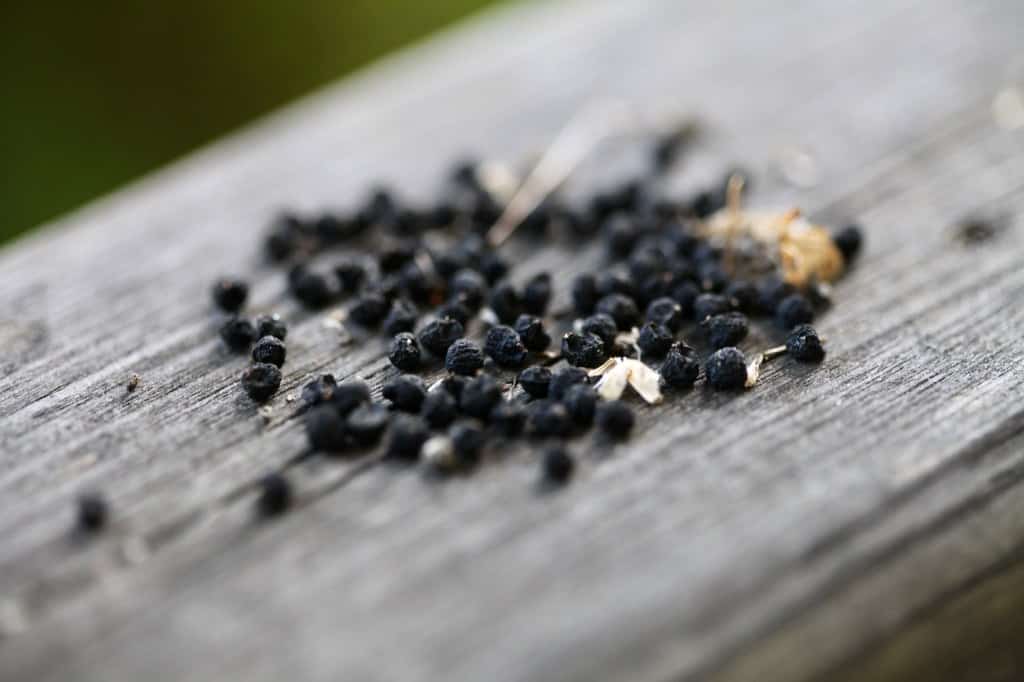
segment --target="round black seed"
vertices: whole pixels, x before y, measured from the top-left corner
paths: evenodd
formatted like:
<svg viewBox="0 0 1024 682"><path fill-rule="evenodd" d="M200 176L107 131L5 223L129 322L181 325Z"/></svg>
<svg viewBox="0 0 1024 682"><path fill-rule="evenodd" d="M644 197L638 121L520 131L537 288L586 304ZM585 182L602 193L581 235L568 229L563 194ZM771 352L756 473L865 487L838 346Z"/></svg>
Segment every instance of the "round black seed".
<svg viewBox="0 0 1024 682"><path fill-rule="evenodd" d="M566 392L561 401L565 406L570 418L577 428L587 428L592 424L598 401L597 392L587 384L577 384L570 387Z"/></svg>
<svg viewBox="0 0 1024 682"><path fill-rule="evenodd" d="M415 336L410 332L402 332L395 335L390 344L388 357L391 363L402 372L413 372L420 368L421 360L421 353L419 344Z"/></svg>
<svg viewBox="0 0 1024 682"><path fill-rule="evenodd" d="M248 284L240 280L228 278L222 278L213 284L212 293L213 299L216 305L226 312L237 312L242 308L246 300L248 293Z"/></svg>
<svg viewBox="0 0 1024 682"><path fill-rule="evenodd" d="M335 265L334 271L343 292L350 294L356 293L360 288L367 277L366 268L360 263L353 260L344 260Z"/></svg>
<svg viewBox="0 0 1024 682"><path fill-rule="evenodd" d="M529 435L536 437L563 437L571 434L572 426L568 411L562 403L546 400L539 400L529 404L526 409L526 430Z"/></svg>
<svg viewBox="0 0 1024 682"><path fill-rule="evenodd" d="M451 280L450 285L451 293L471 311L477 311L483 303L487 290L487 284L482 274L475 270L469 269L462 269L457 272Z"/></svg>
<svg viewBox="0 0 1024 682"><path fill-rule="evenodd" d="M730 282L723 292L726 297L730 299L738 310L748 314L758 313L760 296L758 289L753 283L747 280L735 280Z"/></svg>
<svg viewBox="0 0 1024 682"><path fill-rule="evenodd" d="M454 421L458 413L457 400L446 390L431 390L427 395L421 409L421 415L431 427L437 429L446 427Z"/></svg>
<svg viewBox="0 0 1024 682"><path fill-rule="evenodd" d="M706 291L715 292L721 292L729 285L729 279L723 268L719 263L713 262L707 262L701 264L698 269L698 279L702 288Z"/></svg>
<svg viewBox="0 0 1024 682"><path fill-rule="evenodd" d="M312 450L320 452L339 452L345 449L348 445L344 419L332 405L322 404L311 409L305 416L304 423L308 444Z"/></svg>
<svg viewBox="0 0 1024 682"><path fill-rule="evenodd" d="M436 317L440 319L446 318L450 318L457 321L465 327L468 323L472 313L460 300L449 300L437 308L435 312Z"/></svg>
<svg viewBox="0 0 1024 682"><path fill-rule="evenodd" d="M377 443L386 429L389 421L389 413L383 406L375 404L364 404L352 411L345 419L345 426L347 433L358 446L369 447Z"/></svg>
<svg viewBox="0 0 1024 682"><path fill-rule="evenodd" d="M510 282L499 282L493 289L489 298L489 306L502 324L513 324L522 311L522 302L519 294Z"/></svg>
<svg viewBox="0 0 1024 682"><path fill-rule="evenodd" d="M398 271L406 264L410 262L415 258L416 252L416 245L411 242L396 242L384 246L378 253L378 264L382 273L389 273Z"/></svg>
<svg viewBox="0 0 1024 682"><path fill-rule="evenodd" d="M773 315L781 301L789 295L795 292L795 288L776 276L769 276L760 280L757 285L760 313L767 315Z"/></svg>
<svg viewBox="0 0 1024 682"><path fill-rule="evenodd" d="M547 449L544 453L541 460L541 470L543 479L553 485L563 485L571 479L575 466L574 459L564 448L557 446Z"/></svg>
<svg viewBox="0 0 1024 682"><path fill-rule="evenodd" d="M502 393L501 386L489 375L483 374L466 383L459 399L459 404L462 412L469 416L483 420L487 418L493 409L502 399Z"/></svg>
<svg viewBox="0 0 1024 682"><path fill-rule="evenodd" d="M413 375L401 375L391 379L383 386L382 397L391 402L393 408L414 414L419 413L426 396L426 386L420 377Z"/></svg>
<svg viewBox="0 0 1024 682"><path fill-rule="evenodd" d="M737 345L747 336L749 329L748 320L744 314L737 312L728 312L706 318L701 325L707 337L709 345L715 349Z"/></svg>
<svg viewBox="0 0 1024 682"><path fill-rule="evenodd" d="M522 301L525 312L531 315L542 316L546 313L552 294L552 286L551 275L545 272L537 274L526 283L523 292Z"/></svg>
<svg viewBox="0 0 1024 682"><path fill-rule="evenodd" d="M271 473L262 478L259 485L260 489L256 504L258 513L266 518L278 515L286 511L292 502L292 491L291 486L287 479L281 473Z"/></svg>
<svg viewBox="0 0 1024 682"><path fill-rule="evenodd" d="M641 327L637 339L637 344L641 351L645 357L660 357L664 355L671 346L674 340L672 332L665 326L656 322L647 322Z"/></svg>
<svg viewBox="0 0 1024 682"><path fill-rule="evenodd" d="M620 260L628 257L637 243L640 233L634 221L627 215L620 213L610 217L604 227L604 234L609 258L613 260Z"/></svg>
<svg viewBox="0 0 1024 682"><path fill-rule="evenodd" d="M697 217L702 219L709 216L721 208L721 199L713 192L701 192L694 197L690 207L692 213Z"/></svg>
<svg viewBox="0 0 1024 682"><path fill-rule="evenodd" d="M596 278L590 274L581 274L574 278L571 288L571 295L573 302L574 308L578 315L582 316L591 314L599 298L597 291Z"/></svg>
<svg viewBox="0 0 1024 682"><path fill-rule="evenodd" d="M596 335L601 338L607 348L611 348L614 344L619 331L614 319L610 315L603 313L598 313L588 317L582 321L580 329L581 333L587 333Z"/></svg>
<svg viewBox="0 0 1024 682"><path fill-rule="evenodd" d="M508 274L510 268L506 261L496 254L492 252L487 252L481 256L479 270L486 280L488 284L493 285L499 281Z"/></svg>
<svg viewBox="0 0 1024 682"><path fill-rule="evenodd" d="M546 349L550 344L551 340L550 336L546 331L542 320L538 317L531 315L520 315L515 322L515 330L526 348L530 351L535 352L540 352Z"/></svg>
<svg viewBox="0 0 1024 682"><path fill-rule="evenodd" d="M414 461L418 459L423 445L429 437L429 431L427 425L422 419L409 415L397 415L393 420L391 425L386 453L388 457L409 461Z"/></svg>
<svg viewBox="0 0 1024 682"><path fill-rule="evenodd" d="M698 377L700 365L694 350L685 344L675 343L670 349L661 365L660 372L664 385L674 388L688 388L692 386Z"/></svg>
<svg viewBox="0 0 1024 682"><path fill-rule="evenodd" d="M267 363L256 363L243 372L241 381L243 388L251 399L256 402L264 402L276 393L280 385L282 377L281 371L277 366Z"/></svg>
<svg viewBox="0 0 1024 682"><path fill-rule="evenodd" d="M231 317L220 328L219 332L220 336L226 345L232 350L237 352L247 351L255 340L256 330L250 319L238 317Z"/></svg>
<svg viewBox="0 0 1024 682"><path fill-rule="evenodd" d="M595 416L598 428L607 435L616 439L622 439L627 438L634 425L635 418L632 410L621 400L603 401L598 405Z"/></svg>
<svg viewBox="0 0 1024 682"><path fill-rule="evenodd" d="M369 291L360 295L348 313L348 319L364 327L373 327L380 323L389 312L390 305L388 299L381 292Z"/></svg>
<svg viewBox="0 0 1024 682"><path fill-rule="evenodd" d="M682 306L672 298L668 297L660 297L652 301L648 306L646 312L646 317L647 321L661 324L673 332L678 332L684 319Z"/></svg>
<svg viewBox="0 0 1024 682"><path fill-rule="evenodd" d="M448 435L452 442L453 448L457 463L460 468L472 468L478 463L481 451L485 443L485 436L482 430L470 424L455 424L449 431Z"/></svg>
<svg viewBox="0 0 1024 682"><path fill-rule="evenodd" d="M518 437L522 433L525 423L526 416L525 411L521 405L505 401L501 401L498 405L493 408L487 419L488 423L492 425L497 432L505 437L512 438Z"/></svg>
<svg viewBox="0 0 1024 682"><path fill-rule="evenodd" d="M356 379L347 381L334 387L330 400L331 404L340 415L345 416L362 404L370 402L370 388L363 380Z"/></svg>
<svg viewBox="0 0 1024 682"><path fill-rule="evenodd" d="M842 254L845 262L849 264L855 259L861 248L863 240L863 234L861 229L858 225L852 224L843 228L833 236L833 240L836 246Z"/></svg>
<svg viewBox="0 0 1024 682"><path fill-rule="evenodd" d="M525 368L518 376L518 382L525 392L534 398L544 398L548 396L549 390L549 386L552 376L551 370L544 366L537 365Z"/></svg>
<svg viewBox="0 0 1024 682"><path fill-rule="evenodd" d="M394 336L401 332L412 332L419 314L411 303L402 299L397 299L392 303L389 311L384 321L383 328L384 333L390 336Z"/></svg>
<svg viewBox="0 0 1024 682"><path fill-rule="evenodd" d="M565 367L556 371L552 374L549 386L549 397L555 400L561 400L570 388L574 385L587 382L588 375L586 370L575 367Z"/></svg>
<svg viewBox="0 0 1024 682"><path fill-rule="evenodd" d="M303 388L301 392L301 400L308 407L331 401L334 391L337 386L334 376L330 374L324 374L319 377L307 383Z"/></svg>
<svg viewBox="0 0 1024 682"><path fill-rule="evenodd" d="M288 259L296 248L299 235L303 230L303 223L297 216L287 213L275 217L265 241L265 249L268 259L273 262L280 262Z"/></svg>
<svg viewBox="0 0 1024 682"><path fill-rule="evenodd" d="M106 525L109 515L109 509L106 500L97 493L86 493L79 497L77 503L77 527L86 532L96 532L100 530Z"/></svg>
<svg viewBox="0 0 1024 682"><path fill-rule="evenodd" d="M788 330L798 325L811 323L814 319L814 310L807 298L801 294L792 294L781 300L776 310L776 319L780 326Z"/></svg>
<svg viewBox="0 0 1024 682"><path fill-rule="evenodd" d="M629 277L622 273L617 271L604 271L597 277L597 289L599 300L604 297L613 294L621 294L631 298L635 295L636 291L635 285Z"/></svg>
<svg viewBox="0 0 1024 682"><path fill-rule="evenodd" d="M731 301L724 295L712 293L704 293L697 296L694 302L694 321L701 322L709 317L731 311Z"/></svg>
<svg viewBox="0 0 1024 682"><path fill-rule="evenodd" d="M457 339L448 349L445 360L445 366L448 371L457 374L471 376L484 366L484 353L477 344L466 339Z"/></svg>
<svg viewBox="0 0 1024 682"><path fill-rule="evenodd" d="M286 356L286 348L284 343L279 339L273 336L264 336L257 341L252 350L252 358L255 363L268 363L280 367L284 364Z"/></svg>
<svg viewBox="0 0 1024 682"><path fill-rule="evenodd" d="M485 339L484 350L500 367L515 368L522 366L528 356L528 352L516 331L510 327L502 325L497 325L488 330Z"/></svg>
<svg viewBox="0 0 1024 682"><path fill-rule="evenodd" d="M570 332L563 336L561 347L562 353L568 363L574 366L590 368L599 367L607 358L605 345L601 338L594 334Z"/></svg>
<svg viewBox="0 0 1024 682"><path fill-rule="evenodd" d="M675 300L681 307L683 315L691 317L694 316L694 309L696 300L700 294L700 290L693 281L685 280L674 286L671 292L671 298Z"/></svg>
<svg viewBox="0 0 1024 682"><path fill-rule="evenodd" d="M786 342L787 353L796 360L801 362L816 363L821 362L826 355L820 337L814 328L808 324L796 325L790 332Z"/></svg>
<svg viewBox="0 0 1024 682"><path fill-rule="evenodd" d="M256 334L256 338L271 336L284 341L287 334L287 326L280 316L276 314L265 314L258 316L255 320Z"/></svg>
<svg viewBox="0 0 1024 682"><path fill-rule="evenodd" d="M724 390L730 390L743 388L747 380L746 358L741 351L734 347L727 347L718 350L711 354L705 364L705 373L708 384L717 389Z"/></svg>
<svg viewBox="0 0 1024 682"><path fill-rule="evenodd" d="M434 356L440 358L445 356L450 345L456 340L462 337L464 333L463 325L459 321L449 318L440 318L430 322L419 332L418 339L421 346Z"/></svg>
<svg viewBox="0 0 1024 682"><path fill-rule="evenodd" d="M599 300L596 307L596 312L611 315L619 330L630 330L639 320L639 312L635 301L630 297L623 294L615 293L606 296Z"/></svg>
<svg viewBox="0 0 1024 682"><path fill-rule="evenodd" d="M329 280L322 274L311 271L301 266L290 274L290 289L294 297L308 308L317 309L324 307L331 302L333 295Z"/></svg>

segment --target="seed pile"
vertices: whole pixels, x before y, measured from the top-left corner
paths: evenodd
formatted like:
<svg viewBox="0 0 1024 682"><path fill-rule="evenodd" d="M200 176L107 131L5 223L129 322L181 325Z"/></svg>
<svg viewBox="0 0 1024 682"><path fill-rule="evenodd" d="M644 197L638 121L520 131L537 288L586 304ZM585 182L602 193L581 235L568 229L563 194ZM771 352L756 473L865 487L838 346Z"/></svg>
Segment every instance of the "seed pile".
<svg viewBox="0 0 1024 682"><path fill-rule="evenodd" d="M452 169L434 206L413 208L387 189L375 189L356 211L308 216L286 213L275 218L262 246L267 259L283 271L290 295L309 311L343 307L330 315L362 338L379 336L381 350L395 370L375 402L368 385L358 379L339 383L329 373L308 380L298 402L310 450L329 455L351 455L381 445L387 458L405 462L423 461L434 471L448 475L469 472L510 438L533 440L542 480L552 487L567 484L576 468L568 441L588 432L607 446L631 437L637 422L627 388L651 404L681 397L703 377L709 390L737 391L756 383L762 363L784 352L797 362L818 363L825 358L824 342L810 324L829 303L829 286L853 261L863 245L860 228L850 225L831 235L793 212L753 213L740 207L746 180L738 173L685 199L666 198L659 190L684 140L674 133L654 142L648 175L598 192L581 205L550 191L517 225L516 238L536 244L564 243L574 252L585 242L600 242L606 261L594 271L556 277L545 271L518 278L512 259L492 234L512 196L492 181L487 164L461 162ZM219 334L228 351L251 354L252 363L241 376L242 389L257 404L270 400L279 390L287 356L287 325L278 315L244 316L250 286L242 280L224 277L213 284L212 300L225 316ZM260 482L259 510L266 516L278 515L294 502L288 481L278 472ZM757 322L786 345L750 354L740 350ZM83 507L81 525L98 528L104 513ZM552 310L552 301L568 299L570 308Z"/></svg>

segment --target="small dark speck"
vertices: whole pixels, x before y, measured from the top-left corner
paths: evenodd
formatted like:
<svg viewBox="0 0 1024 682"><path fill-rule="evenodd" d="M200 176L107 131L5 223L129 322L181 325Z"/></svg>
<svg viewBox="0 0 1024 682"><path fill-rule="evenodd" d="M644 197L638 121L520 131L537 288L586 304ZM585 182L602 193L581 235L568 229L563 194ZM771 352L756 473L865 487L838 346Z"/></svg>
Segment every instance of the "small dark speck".
<svg viewBox="0 0 1024 682"><path fill-rule="evenodd" d="M973 216L962 220L955 225L954 232L954 239L965 246L975 246L991 241L996 238L1007 229L1009 221L1004 218L996 218Z"/></svg>
<svg viewBox="0 0 1024 682"><path fill-rule="evenodd" d="M140 384L141 379L138 374L133 373L128 380L126 388L128 393L134 392Z"/></svg>

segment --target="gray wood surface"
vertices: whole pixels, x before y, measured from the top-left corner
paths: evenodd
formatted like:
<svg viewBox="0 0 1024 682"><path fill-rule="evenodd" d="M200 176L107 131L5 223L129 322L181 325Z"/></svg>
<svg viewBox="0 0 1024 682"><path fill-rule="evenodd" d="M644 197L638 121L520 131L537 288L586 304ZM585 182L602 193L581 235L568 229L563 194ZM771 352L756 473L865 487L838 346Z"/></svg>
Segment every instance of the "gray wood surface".
<svg viewBox="0 0 1024 682"><path fill-rule="evenodd" d="M941 669L960 679L1021 679L1020 597L1024 536L1024 273L1019 215L1024 204L1024 133L997 127L990 107L996 92L1021 75L1023 6L1018 0L715 2L582 0L508 6L406 52L0 250L0 680L672 680L936 679ZM535 453L526 448L491 457L476 475L441 485L374 461L314 461L288 469L300 490L300 509L272 525L251 520L252 480L300 454L305 439L284 397L322 369L379 383L391 374L378 341L345 347L319 317L302 312L285 296L283 276L259 265L257 238L277 208L350 207L374 180L390 181L416 199L431 196L450 160L466 152L517 161L540 149L576 108L605 95L625 98L643 108L687 108L706 125L677 182L679 192L693 190L738 160L755 172L754 206L799 206L823 222L857 218L868 228L867 250L858 266L836 289L836 307L818 325L829 340L829 359L815 370L776 360L755 389L736 397L696 390L640 412L639 435L612 452L581 438L582 471L560 495L537 494ZM264 416L243 397L236 381L245 361L220 349L206 291L216 274L256 272L252 309L281 311L292 324L284 387ZM68 533L76 493L94 486L107 491L116 511L111 531L93 543L76 542ZM518 278L549 268L566 275L598 261L596 251L520 248ZM967 248L951 238L955 221L970 213L1004 217L1009 227L990 242ZM775 161L790 146L811 151L821 180L803 190L784 183ZM636 158L610 151L574 182L580 189L629 171ZM133 371L143 379L136 393L123 389Z"/></svg>

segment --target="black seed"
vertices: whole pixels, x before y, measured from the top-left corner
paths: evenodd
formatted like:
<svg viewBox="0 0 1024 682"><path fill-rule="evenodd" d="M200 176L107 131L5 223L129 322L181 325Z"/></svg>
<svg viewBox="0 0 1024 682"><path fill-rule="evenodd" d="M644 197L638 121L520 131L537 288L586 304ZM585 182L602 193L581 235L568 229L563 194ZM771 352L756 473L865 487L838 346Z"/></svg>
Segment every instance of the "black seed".
<svg viewBox="0 0 1024 682"><path fill-rule="evenodd" d="M399 242L386 245L378 252L378 264L382 273L387 273L396 272L415 258L416 252L416 244L409 242Z"/></svg>
<svg viewBox="0 0 1024 682"><path fill-rule="evenodd" d="M639 322L639 312L635 301L630 297L623 294L613 293L602 298L597 304L596 309L597 313L604 313L612 316L619 330L629 330Z"/></svg>
<svg viewBox="0 0 1024 682"><path fill-rule="evenodd" d="M563 437L571 434L572 426L568 411L563 404L546 399L532 402L526 407L526 430L529 435L536 437Z"/></svg>
<svg viewBox="0 0 1024 682"><path fill-rule="evenodd" d="M515 325L515 329L524 345L529 351L536 352L544 351L550 344L551 340L550 336L546 331L542 320L538 317L530 315L520 315L517 319Z"/></svg>
<svg viewBox="0 0 1024 682"><path fill-rule="evenodd" d="M747 336L749 329L748 320L744 314L737 312L729 312L705 318L701 325L707 337L709 345L715 349L737 345Z"/></svg>
<svg viewBox="0 0 1024 682"><path fill-rule="evenodd" d="M731 301L724 295L712 293L703 293L696 297L694 304L694 320L700 323L708 317L728 312L732 309Z"/></svg>
<svg viewBox="0 0 1024 682"><path fill-rule="evenodd" d="M570 418L578 428L588 428L593 421L598 400L597 392L587 384L577 384L570 387L566 392L561 401L565 406Z"/></svg>
<svg viewBox="0 0 1024 682"><path fill-rule="evenodd" d="M467 382L463 389L459 400L460 408L466 415L483 420L487 418L493 409L502 399L502 393L501 386L489 375L483 374Z"/></svg>
<svg viewBox="0 0 1024 682"><path fill-rule="evenodd" d="M776 310L776 319L780 326L787 330L801 324L807 324L813 322L814 318L814 310L807 298L801 294L792 294L781 300Z"/></svg>
<svg viewBox="0 0 1024 682"><path fill-rule="evenodd" d="M409 415L397 415L393 420L391 425L386 453L388 457L409 461L414 461L418 459L423 445L429 437L429 431L427 425L422 419Z"/></svg>
<svg viewBox="0 0 1024 682"><path fill-rule="evenodd" d="M362 404L370 402L370 388L363 380L353 379L334 387L330 400L331 404L340 415L345 416Z"/></svg>
<svg viewBox="0 0 1024 682"><path fill-rule="evenodd" d="M613 294L621 294L631 298L635 296L636 290L635 285L629 277L620 272L614 271L604 271L597 277L597 289L599 300L604 297Z"/></svg>
<svg viewBox="0 0 1024 682"><path fill-rule="evenodd" d="M256 338L271 336L284 341L287 334L287 326L278 314L264 314L259 316L255 320L256 334Z"/></svg>
<svg viewBox="0 0 1024 682"><path fill-rule="evenodd" d="M448 427L458 415L457 400L446 390L431 390L427 395L421 409L421 414L430 426L435 429Z"/></svg>
<svg viewBox="0 0 1024 682"><path fill-rule="evenodd" d="M575 310L578 315L582 316L591 314L599 298L597 291L596 278L590 274L581 274L574 278L571 288L571 294Z"/></svg>
<svg viewBox="0 0 1024 682"><path fill-rule="evenodd" d="M485 436L482 430L470 424L460 424L453 425L448 434L451 440L458 467L465 469L474 467L479 461L481 451L485 443Z"/></svg>
<svg viewBox="0 0 1024 682"><path fill-rule="evenodd" d="M380 323L388 313L390 306L387 297L376 291L368 291L359 296L355 303L349 310L348 319L364 327L373 327Z"/></svg>
<svg viewBox="0 0 1024 682"><path fill-rule="evenodd" d="M682 306L672 298L666 297L662 297L654 300L648 305L646 312L646 321L659 323L673 332L678 332L684 319Z"/></svg>
<svg viewBox="0 0 1024 682"><path fill-rule="evenodd" d="M243 388L251 399L256 402L264 402L276 393L280 385L282 377L281 371L277 366L267 363L258 363L253 365L244 372L241 380Z"/></svg>
<svg viewBox="0 0 1024 682"><path fill-rule="evenodd" d="M487 419L488 423L492 425L499 434L509 438L516 438L522 433L525 423L526 416L525 411L521 405L505 401L502 401L492 409Z"/></svg>
<svg viewBox="0 0 1024 682"><path fill-rule="evenodd" d="M293 270L290 276L290 289L294 297L308 308L316 309L323 308L331 302L333 295L329 280L324 275L309 270L302 266Z"/></svg>
<svg viewBox="0 0 1024 682"><path fill-rule="evenodd" d="M640 233L634 221L627 215L620 213L610 217L604 227L604 234L609 258L613 260L619 260L627 258L633 250L639 238Z"/></svg>
<svg viewBox="0 0 1024 682"><path fill-rule="evenodd" d="M332 405L322 404L311 409L305 416L304 422L306 434L309 445L312 450L322 452L339 452L344 450L348 444L344 419Z"/></svg>
<svg viewBox="0 0 1024 682"><path fill-rule="evenodd" d="M814 328L808 324L799 324L790 331L786 343L787 353L796 360L801 362L816 363L821 362L826 355L820 337Z"/></svg>
<svg viewBox="0 0 1024 682"><path fill-rule="evenodd" d="M87 493L79 497L77 503L77 525L80 530L87 532L96 532L100 530L106 525L109 515L109 509L106 500L97 493Z"/></svg>
<svg viewBox="0 0 1024 682"><path fill-rule="evenodd" d="M750 314L758 312L760 307L759 303L760 295L756 286L751 282L747 280L732 280L723 292L725 296L731 300L735 308L745 313Z"/></svg>
<svg viewBox="0 0 1024 682"><path fill-rule="evenodd" d="M618 328L613 318L609 315L605 313L598 313L588 317L582 321L580 332L586 334L594 334L601 338L607 348L613 347L618 333Z"/></svg>
<svg viewBox="0 0 1024 682"><path fill-rule="evenodd" d="M500 367L515 368L522 366L528 356L528 352L518 334L510 327L502 325L497 325L488 330L485 339L484 350Z"/></svg>
<svg viewBox="0 0 1024 682"><path fill-rule="evenodd" d="M212 293L215 304L224 311L233 313L239 311L243 306L246 300L248 293L248 284L240 280L228 278L222 278L213 284Z"/></svg>
<svg viewBox="0 0 1024 682"><path fill-rule="evenodd" d="M518 376L518 382L525 392L534 398L544 398L548 396L549 390L549 386L552 376L551 370L544 366L537 365L525 368Z"/></svg>
<svg viewBox="0 0 1024 682"><path fill-rule="evenodd" d="M287 213L275 217L265 242L265 250L268 258L273 262L280 262L290 258L297 245L298 237L304 229L301 219L294 215Z"/></svg>
<svg viewBox="0 0 1024 682"><path fill-rule="evenodd" d="M454 375L448 375L441 380L439 388L444 390L458 401L461 397L464 388L468 381L465 377Z"/></svg>
<svg viewBox="0 0 1024 682"><path fill-rule="evenodd" d="M729 285L729 278L720 264L713 262L707 262L700 265L698 269L698 279L702 288L706 291L715 292L721 292Z"/></svg>
<svg viewBox="0 0 1024 682"><path fill-rule="evenodd" d="M522 301L525 312L531 315L542 316L546 313L552 294L551 274L545 272L537 274L526 283L523 292Z"/></svg>
<svg viewBox="0 0 1024 682"><path fill-rule="evenodd" d="M366 279L367 275L366 268L360 263L353 260L344 260L335 265L334 271L343 292L350 294L356 293L361 287Z"/></svg>
<svg viewBox="0 0 1024 682"><path fill-rule="evenodd" d="M575 466L574 459L563 447L557 446L547 449L544 453L541 460L541 470L543 479L553 485L563 485L571 479Z"/></svg>
<svg viewBox="0 0 1024 682"><path fill-rule="evenodd" d="M688 388L693 385L699 374L699 363L694 349L684 344L676 343L670 349L661 365L660 372L664 385L674 388Z"/></svg>
<svg viewBox="0 0 1024 682"><path fill-rule="evenodd" d="M522 311L522 302L519 294L510 282L500 282L493 289L489 298L489 306L503 324L513 324Z"/></svg>
<svg viewBox="0 0 1024 682"><path fill-rule="evenodd" d="M586 370L575 367L565 367L558 370L553 373L549 385L549 397L555 400L561 400L567 392L571 386L582 383L586 383L588 375Z"/></svg>
<svg viewBox="0 0 1024 682"><path fill-rule="evenodd" d="M644 357L661 357L668 351L674 340L672 332L665 326L656 322L647 322L641 327L637 339L637 344L641 351Z"/></svg>
<svg viewBox="0 0 1024 682"><path fill-rule="evenodd" d="M836 246L842 254L845 262L849 264L856 258L862 246L863 236L861 229L858 225L852 224L843 228L833 236L833 240Z"/></svg>
<svg viewBox="0 0 1024 682"><path fill-rule="evenodd" d="M509 273L509 267L506 261L496 254L492 252L487 252L481 256L479 269L489 285L494 285Z"/></svg>
<svg viewBox="0 0 1024 682"><path fill-rule="evenodd" d="M459 321L449 318L440 318L429 323L419 332L418 339L421 346L434 356L440 358L445 356L450 345L456 340L462 337L464 333L463 325Z"/></svg>
<svg viewBox="0 0 1024 682"><path fill-rule="evenodd" d="M231 317L221 326L219 332L220 336L226 345L232 350L238 352L247 351L255 340L256 330L250 319L239 317Z"/></svg>
<svg viewBox="0 0 1024 682"><path fill-rule="evenodd" d="M410 332L402 332L395 335L390 344L388 357L392 365L403 372L413 372L420 368L421 360L421 351L416 337Z"/></svg>
<svg viewBox="0 0 1024 682"><path fill-rule="evenodd" d="M455 274L450 283L450 289L454 297L461 302L471 311L476 311L482 306L487 290L487 284L482 274L475 270L469 269L462 269Z"/></svg>
<svg viewBox="0 0 1024 682"><path fill-rule="evenodd" d="M380 439L388 424L389 418L389 413L383 406L375 404L364 404L349 413L345 421L345 426L347 433L356 444L361 447L369 447L375 445Z"/></svg>
<svg viewBox="0 0 1024 682"><path fill-rule="evenodd" d="M745 386L747 378L746 362L745 357L741 351L734 347L727 347L718 350L711 354L705 364L705 373L708 384L717 389L724 390L740 389Z"/></svg>
<svg viewBox="0 0 1024 682"><path fill-rule="evenodd" d="M313 230L322 245L328 246L339 243L348 237L350 233L348 226L336 215L329 213L325 213L317 218L313 226Z"/></svg>
<svg viewBox="0 0 1024 682"><path fill-rule="evenodd" d="M595 416L598 428L607 435L616 439L622 439L627 438L634 425L636 419L631 409L621 400L603 401L598 405Z"/></svg>
<svg viewBox="0 0 1024 682"><path fill-rule="evenodd" d="M414 414L419 413L426 396L426 386L421 378L414 375L401 375L391 379L383 386L382 393L383 398L390 401L393 408Z"/></svg>
<svg viewBox="0 0 1024 682"><path fill-rule="evenodd" d="M562 353L568 363L574 366L590 368L599 367L607 358L604 341L595 334L570 332L563 336L561 347Z"/></svg>
<svg viewBox="0 0 1024 682"><path fill-rule="evenodd" d="M279 339L273 336L264 336L257 341L252 350L252 358L255 363L268 363L280 367L284 364L286 356L286 348L284 343Z"/></svg>
<svg viewBox="0 0 1024 682"><path fill-rule="evenodd" d="M402 299L397 299L391 305L391 307L384 321L383 330L387 335L392 336L396 335L402 332L413 332L418 315L417 311L411 303Z"/></svg>
<svg viewBox="0 0 1024 682"><path fill-rule="evenodd" d="M461 301L455 300L449 300L436 309L435 316L440 319L446 318L450 318L457 321L465 327L468 323L472 313Z"/></svg>
<svg viewBox="0 0 1024 682"><path fill-rule="evenodd" d="M700 192L693 200L690 208L692 213L697 217L702 219L708 217L722 207L721 201L720 197L716 197L714 192Z"/></svg>
<svg viewBox="0 0 1024 682"><path fill-rule="evenodd" d="M274 473L264 476L259 485L260 490L256 505L258 513L265 517L280 515L288 509L292 501L292 490L290 484L283 474Z"/></svg>
<svg viewBox="0 0 1024 682"><path fill-rule="evenodd" d="M442 287L438 281L423 271L417 263L412 262L404 265L398 276L399 288L411 299L420 303L426 303L434 299L435 295L440 295Z"/></svg>
<svg viewBox="0 0 1024 682"><path fill-rule="evenodd" d="M330 374L325 374L305 384L301 392L301 400L308 407L314 406L331 400L335 389L337 385L334 377Z"/></svg>
<svg viewBox="0 0 1024 682"><path fill-rule="evenodd" d="M484 353L477 344L467 339L457 339L447 350L445 361L445 366L448 371L456 374L472 376L484 365Z"/></svg>
<svg viewBox="0 0 1024 682"><path fill-rule="evenodd" d="M700 294L700 291L696 284L691 281L685 280L675 286L671 292L671 298L677 302L680 306L684 317L690 317L694 316L694 308L696 300Z"/></svg>
<svg viewBox="0 0 1024 682"><path fill-rule="evenodd" d="M795 288L776 276L769 276L760 280L757 285L760 313L773 316L779 304L785 297L795 292Z"/></svg>

